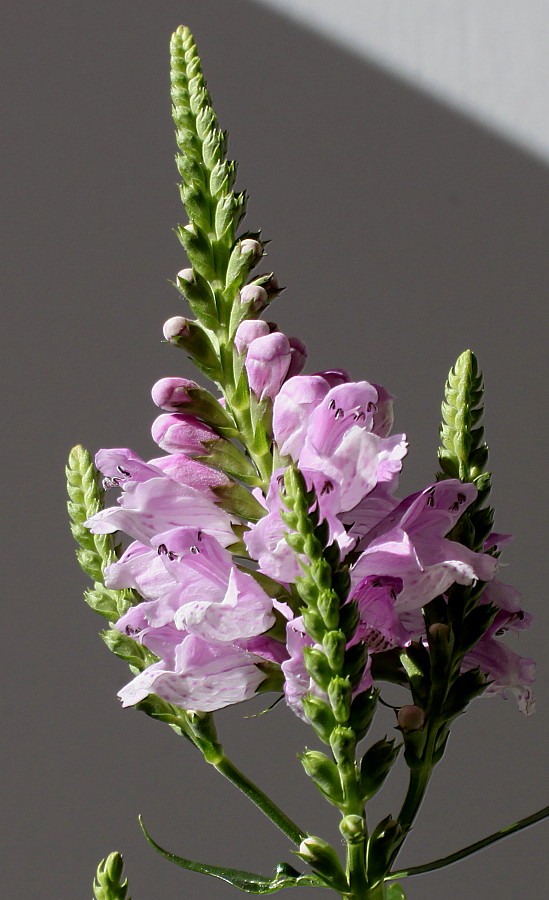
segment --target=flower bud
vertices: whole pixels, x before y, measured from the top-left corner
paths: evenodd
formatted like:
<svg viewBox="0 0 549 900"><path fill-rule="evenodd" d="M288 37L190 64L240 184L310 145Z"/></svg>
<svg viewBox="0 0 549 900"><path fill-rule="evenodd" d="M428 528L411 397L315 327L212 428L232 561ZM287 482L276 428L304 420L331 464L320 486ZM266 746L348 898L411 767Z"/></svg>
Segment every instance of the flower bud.
<svg viewBox="0 0 549 900"><path fill-rule="evenodd" d="M188 391L190 389L198 389L199 385L195 382L188 379L173 377L166 377L161 379L154 384L151 392L153 401L159 408L172 412L176 412L191 401Z"/></svg>
<svg viewBox="0 0 549 900"><path fill-rule="evenodd" d="M361 816L352 814L344 817L339 824L340 831L347 843L359 843L365 838L365 819Z"/></svg>
<svg viewBox="0 0 549 900"><path fill-rule="evenodd" d="M265 273L255 278L252 283L261 286L267 293L269 302L276 298L285 288L281 287L275 274L271 272L272 273Z"/></svg>
<svg viewBox="0 0 549 900"><path fill-rule="evenodd" d="M151 431L153 439L165 452L170 453L184 452L189 454L202 455L204 451L204 442L220 440L219 435L212 429L200 422L196 417L182 414L162 414L153 423Z"/></svg>
<svg viewBox="0 0 549 900"><path fill-rule="evenodd" d="M268 323L263 320L246 319L239 325L235 334L234 342L237 353L242 354L247 352L248 348L252 341L259 337L262 337L270 334L270 328Z"/></svg>
<svg viewBox="0 0 549 900"><path fill-rule="evenodd" d="M414 705L405 705L399 709L397 716L398 726L404 731L416 731L421 729L425 722L425 714L423 710Z"/></svg>
<svg viewBox="0 0 549 900"><path fill-rule="evenodd" d="M349 680L340 676L334 676L331 680L328 689L328 695L336 720L342 724L346 722L349 716L352 694L352 689Z"/></svg>
<svg viewBox="0 0 549 900"><path fill-rule="evenodd" d="M165 322L163 329L164 338L171 343L180 337L185 337L189 335L188 319L180 316L174 316Z"/></svg>
<svg viewBox="0 0 549 900"><path fill-rule="evenodd" d="M310 836L301 842L298 853L301 858L328 880L330 884L339 892L344 893L348 892L349 886L337 854L333 847L320 837Z"/></svg>
<svg viewBox="0 0 549 900"><path fill-rule="evenodd" d="M274 398L278 392L287 374L291 358L291 348L287 337L278 331L254 339L249 346L245 364L250 387L260 400L267 398Z"/></svg>
<svg viewBox="0 0 549 900"><path fill-rule="evenodd" d="M259 285L253 284L245 285L240 292L240 300L241 304L249 304L251 309L255 312L259 312L268 306L269 298L267 292L264 288Z"/></svg>
<svg viewBox="0 0 549 900"><path fill-rule="evenodd" d="M356 745L356 737L352 729L337 725L333 730L330 739L330 745L335 758L338 763L348 760L353 753Z"/></svg>
<svg viewBox="0 0 549 900"><path fill-rule="evenodd" d="M338 768L333 761L320 751L307 750L299 757L307 774L326 798L335 805L343 802L343 791Z"/></svg>
<svg viewBox="0 0 549 900"><path fill-rule="evenodd" d="M195 283L195 274L193 268L187 268L180 270L177 274L177 278L181 280L190 284Z"/></svg>
<svg viewBox="0 0 549 900"><path fill-rule="evenodd" d="M259 261L263 255L263 247L259 241L250 238L246 238L240 242L240 255L246 255L251 254L254 262Z"/></svg>

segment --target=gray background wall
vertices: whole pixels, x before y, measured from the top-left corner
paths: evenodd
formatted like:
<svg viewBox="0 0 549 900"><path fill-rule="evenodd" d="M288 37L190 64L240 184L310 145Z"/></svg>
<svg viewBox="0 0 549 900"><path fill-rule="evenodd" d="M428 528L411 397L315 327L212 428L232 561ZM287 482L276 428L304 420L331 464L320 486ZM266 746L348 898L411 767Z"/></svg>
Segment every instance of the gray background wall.
<svg viewBox="0 0 549 900"><path fill-rule="evenodd" d="M138 812L160 843L188 857L265 871L290 854L286 841L167 729L119 706L115 694L128 675L97 638L101 623L80 599L86 581L77 570L65 517L63 466L70 446L128 446L152 456L150 385L163 374L193 374L179 353L161 343L161 322L179 311L179 300L167 281L185 262L172 230L183 215L178 202L168 95L168 39L181 21L195 31L220 120L231 132L230 152L240 163L240 183L252 194L248 222L271 238L268 261L288 289L271 312L285 332L302 336L310 348L310 371L337 364L388 387L398 396L397 425L411 441L402 492L428 484L434 471L440 396L447 370L461 350L470 345L480 358L487 382L487 433L492 452L498 529L517 532L504 576L522 589L537 623L517 649L539 660L538 713L525 720L511 703L478 701L457 726L401 862L414 864L451 852L547 803L546 745L549 733L546 588L547 493L546 339L548 176L538 150L534 155L368 59L348 51L252 0L49 2L23 1L3 6L3 143L2 156L5 434L3 445L5 552L3 669L4 895L13 899L89 897L96 861L116 847L125 853L134 900L236 896L234 889L175 868L148 849L137 827ZM248 719L264 702L220 713L219 728L234 761L265 787L303 827L337 840L335 818L302 774L295 755L310 739L309 731L280 704L269 715ZM544 824L451 869L409 881L409 898L443 895L451 900L496 896L501 900L547 895ZM397 775L375 807L379 817L396 810L403 786ZM379 724L380 736L394 725L389 717Z"/></svg>

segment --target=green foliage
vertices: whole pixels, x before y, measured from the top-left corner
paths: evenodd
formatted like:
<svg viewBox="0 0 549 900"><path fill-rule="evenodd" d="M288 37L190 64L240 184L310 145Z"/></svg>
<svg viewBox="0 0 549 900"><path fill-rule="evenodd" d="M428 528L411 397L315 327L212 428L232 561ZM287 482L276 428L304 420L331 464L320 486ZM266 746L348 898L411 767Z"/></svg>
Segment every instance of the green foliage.
<svg viewBox="0 0 549 900"><path fill-rule="evenodd" d="M274 876L270 878L241 870L196 862L176 855L164 849L157 844L148 833L140 818L141 827L149 844L161 855L177 865L192 871L218 878L245 892L255 894L271 894L288 887L326 887L323 881L314 875L302 874L288 864L284 863L278 864Z"/></svg>
<svg viewBox="0 0 549 900"><path fill-rule="evenodd" d="M97 869L93 887L95 900L132 900L127 896L128 886L127 880L122 881L123 871L123 858L119 852L113 852L105 859L101 861Z"/></svg>
<svg viewBox="0 0 549 900"><path fill-rule="evenodd" d="M113 546L112 535L92 534L84 524L86 520L104 508L104 492L100 484L98 474L88 451L79 444L71 450L66 471L69 498L68 508L73 536L80 546L77 552L77 558L82 568L88 576L94 580L94 587L86 591L84 596L87 603L95 610L110 621L115 621L126 612L129 607L141 601L139 597L133 590L110 590L103 585L103 569L118 559L117 548Z"/></svg>
<svg viewBox="0 0 549 900"><path fill-rule="evenodd" d="M483 441L484 429L479 423L482 417L484 408L482 402L484 390L482 374L479 369L477 359L471 350L462 353L449 373L445 390L445 398L442 404L442 422L440 430L441 445L438 453L441 471L438 478L457 478L461 481L474 483L478 491L477 499L461 518L449 537L474 549L479 549L492 528L494 511L488 507L482 508L490 491L491 477L489 472L484 471L488 458L488 447Z"/></svg>
<svg viewBox="0 0 549 900"><path fill-rule="evenodd" d="M220 287L218 277L223 270L226 274L232 254L236 253L241 260L240 246L235 244L236 230L246 211L246 193L234 193L232 189L236 175L236 164L225 159L227 136L219 127L207 88L194 40L188 28L180 26L171 39L171 90L177 143L181 152L176 158L178 169L183 181L179 189L191 224L177 230L196 275L187 291L185 283L179 284L180 289L186 294L197 318L207 327L222 319L224 302L233 299L257 260L250 258L242 259L236 283L231 285L231 296L227 297L225 279Z"/></svg>

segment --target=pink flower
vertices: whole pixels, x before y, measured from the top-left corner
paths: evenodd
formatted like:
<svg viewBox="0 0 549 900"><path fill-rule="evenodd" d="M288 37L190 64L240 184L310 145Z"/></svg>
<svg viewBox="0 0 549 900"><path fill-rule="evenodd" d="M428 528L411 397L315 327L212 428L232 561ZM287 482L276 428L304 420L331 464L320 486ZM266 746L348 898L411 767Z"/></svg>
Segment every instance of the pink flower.
<svg viewBox="0 0 549 900"><path fill-rule="evenodd" d="M287 375L292 356L292 349L288 339L285 335L279 332L274 332L256 338L249 344L245 361L245 366L251 390L262 400L275 397Z"/></svg>
<svg viewBox="0 0 549 900"><path fill-rule="evenodd" d="M128 450L115 451L100 451L97 457L97 464L108 477L110 472L117 471L116 486L122 487L122 493L117 506L107 508L90 517L85 524L95 533L111 533L118 530L124 531L136 540L149 546L153 536L178 526L190 526L201 527L216 538L225 546L234 542L231 518L216 504L210 491L206 493L198 487L174 481L155 466L144 462ZM116 464L117 459L122 459L122 464Z"/></svg>

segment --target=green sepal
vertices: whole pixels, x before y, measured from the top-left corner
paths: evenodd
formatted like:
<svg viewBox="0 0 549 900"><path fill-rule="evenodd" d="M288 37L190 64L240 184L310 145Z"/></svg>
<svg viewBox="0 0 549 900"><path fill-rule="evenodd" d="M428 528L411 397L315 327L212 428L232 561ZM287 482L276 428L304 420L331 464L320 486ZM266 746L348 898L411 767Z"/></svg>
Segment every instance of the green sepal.
<svg viewBox="0 0 549 900"><path fill-rule="evenodd" d="M246 520L256 522L266 514L266 510L246 487L236 482L229 485L222 485L214 486L212 490L216 497L217 504L223 509L230 514Z"/></svg>
<svg viewBox="0 0 549 900"><path fill-rule="evenodd" d="M469 703L475 698L483 693L489 682L478 667L467 671L458 676L449 690L444 707L442 716L447 722L464 712Z"/></svg>
<svg viewBox="0 0 549 900"><path fill-rule="evenodd" d="M257 894L270 894L289 887L325 887L324 882L312 874L302 874L288 864L282 863L277 865L274 877L269 878L242 870L223 867L202 863L180 857L164 849L154 841L147 831L140 816L139 822L147 841L160 855L179 866L195 872L218 878L245 892Z"/></svg>
<svg viewBox="0 0 549 900"><path fill-rule="evenodd" d="M474 647L493 623L500 608L492 604L482 604L473 608L464 618L458 635L457 648L460 653L464 654Z"/></svg>
<svg viewBox="0 0 549 900"><path fill-rule="evenodd" d="M177 288L182 293L189 304L196 318L208 329L215 331L219 324L219 318L216 303L215 296L209 283L199 272L193 270L193 279L189 281L177 276Z"/></svg>
<svg viewBox="0 0 549 900"><path fill-rule="evenodd" d="M329 663L334 672L341 671L344 664L346 648L346 637L343 631L339 630L331 630L325 633L322 643Z"/></svg>
<svg viewBox="0 0 549 900"><path fill-rule="evenodd" d="M386 888L386 896L385 900L406 900L406 896L402 886L395 882Z"/></svg>
<svg viewBox="0 0 549 900"><path fill-rule="evenodd" d="M345 724L349 718L352 695L352 688L349 679L336 675L331 680L328 686L327 693L336 719L339 724Z"/></svg>
<svg viewBox="0 0 549 900"><path fill-rule="evenodd" d="M338 764L346 767L351 757L353 757L357 741L356 735L352 728L337 724L333 730L330 739L330 746L335 759Z"/></svg>
<svg viewBox="0 0 549 900"><path fill-rule="evenodd" d="M376 794L383 784L400 751L401 744L395 746L395 740L384 738L373 744L364 754L360 763L360 795L365 802Z"/></svg>
<svg viewBox="0 0 549 900"><path fill-rule="evenodd" d="M324 743L329 744L331 735L336 724L334 715L329 705L319 697L308 695L302 701L304 713L317 734Z"/></svg>
<svg viewBox="0 0 549 900"><path fill-rule="evenodd" d="M349 884L336 851L328 842L318 836L309 836L301 842L299 851L291 851L312 867L315 872L324 880L326 884L339 893L347 893L349 889Z"/></svg>
<svg viewBox="0 0 549 900"><path fill-rule="evenodd" d="M343 671L343 676L348 677L353 688L359 684L364 672L366 666L368 654L367 646L362 641L346 649L344 658Z"/></svg>
<svg viewBox="0 0 549 900"><path fill-rule="evenodd" d="M206 233L198 226L194 224L189 224L185 226L177 225L176 232L178 237L186 252L193 269L205 278L209 280L215 276L212 245Z"/></svg>
<svg viewBox="0 0 549 900"><path fill-rule="evenodd" d="M377 707L379 692L377 689L371 688L356 695L351 704L349 719L349 723L355 734L358 742L367 734Z"/></svg>
<svg viewBox="0 0 549 900"><path fill-rule="evenodd" d="M374 829L368 842L366 853L366 867L368 880L371 884L375 884L382 880L387 873L391 857L395 848L401 841L404 833L400 824L389 815L382 820Z"/></svg>
<svg viewBox="0 0 549 900"><path fill-rule="evenodd" d="M185 333L177 335L170 339L170 344L184 350L200 370L214 381L220 377L218 353L212 342L212 333L207 331L198 321L186 319Z"/></svg>
<svg viewBox="0 0 549 900"><path fill-rule="evenodd" d="M257 475L257 472L250 460L230 441L215 439L203 442L204 455L193 455L194 459L219 469L229 476L237 478L246 484L253 487L259 486L261 482ZM264 515L266 510L262 507Z"/></svg>
<svg viewBox="0 0 549 900"><path fill-rule="evenodd" d="M354 600L344 603L340 608L340 614L339 627L344 633L346 637L346 641L349 642L354 635L358 626L360 616L359 615L358 603Z"/></svg>
<svg viewBox="0 0 549 900"><path fill-rule="evenodd" d="M189 724L189 713L182 709L171 704L154 694L150 694L136 704L135 709L143 712L149 717L168 724L178 735L187 739L192 743L196 743L191 735L192 730Z"/></svg>
<svg viewBox="0 0 549 900"><path fill-rule="evenodd" d="M323 639L325 632L325 626L321 616L316 610L308 608L302 608L301 612L307 633L314 640L320 643Z"/></svg>
<svg viewBox="0 0 549 900"><path fill-rule="evenodd" d="M401 651L400 658L402 664L406 672L414 700L418 706L425 707L428 701L430 693L430 678L431 662L429 654L427 650L422 644L413 642L407 648Z"/></svg>
<svg viewBox="0 0 549 900"><path fill-rule="evenodd" d="M236 243L230 255L228 263L225 284L225 290L229 298L233 299L236 294L244 284L250 272L259 261L253 249L243 251L241 246L242 238Z"/></svg>
<svg viewBox="0 0 549 900"><path fill-rule="evenodd" d="M132 900L127 896L128 888L128 880L122 881L123 873L123 858L119 852L113 852L105 859L99 863L95 877L93 887L95 900Z"/></svg>
<svg viewBox="0 0 549 900"><path fill-rule="evenodd" d="M195 416L213 428L222 436L229 439L239 437L239 433L233 418L224 408L210 391L198 386L186 388L186 393L189 398L189 402L182 405L181 411Z"/></svg>
<svg viewBox="0 0 549 900"><path fill-rule="evenodd" d="M129 636L120 632L115 627L101 633L101 637L107 646L116 656L127 661L131 668L136 672L140 672L150 665L158 661L158 658L147 648Z"/></svg>
<svg viewBox="0 0 549 900"><path fill-rule="evenodd" d="M332 670L325 654L318 648L314 647L304 646L303 649L304 662L308 673L322 690L326 691L334 674Z"/></svg>
<svg viewBox="0 0 549 900"><path fill-rule="evenodd" d="M304 753L298 756L306 773L329 802L336 806L338 806L344 802L344 795L338 768L334 762L321 751L305 750Z"/></svg>

